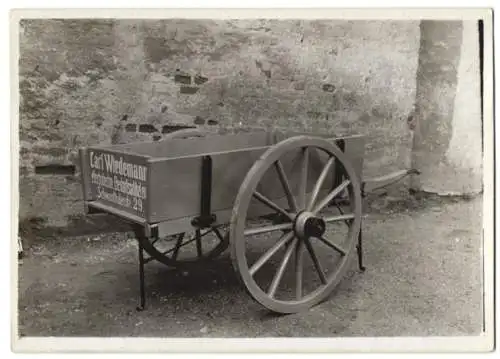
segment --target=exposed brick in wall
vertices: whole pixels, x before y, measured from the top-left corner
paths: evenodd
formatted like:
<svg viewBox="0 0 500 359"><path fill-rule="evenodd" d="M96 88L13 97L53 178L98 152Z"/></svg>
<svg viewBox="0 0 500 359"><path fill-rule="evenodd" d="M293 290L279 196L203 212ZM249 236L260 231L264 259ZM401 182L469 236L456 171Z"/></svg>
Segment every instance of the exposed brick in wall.
<svg viewBox="0 0 500 359"><path fill-rule="evenodd" d="M195 94L199 89L198 87L192 86L181 86L180 89L180 93L183 94Z"/></svg>
<svg viewBox="0 0 500 359"><path fill-rule="evenodd" d="M196 128L196 126L177 125L164 125L162 128L162 132L163 134L170 133L180 130L192 128Z"/></svg>
<svg viewBox="0 0 500 359"><path fill-rule="evenodd" d="M76 170L76 166L72 165L66 165L50 164L48 165L40 166L36 166L35 169L35 174L48 175L67 175L72 176L75 174Z"/></svg>
<svg viewBox="0 0 500 359"><path fill-rule="evenodd" d="M408 165L411 134L407 119L412 110L415 96L415 76L419 38L418 22L334 21L225 21L173 20L165 21L32 20L23 22L20 40L20 129L21 217L31 216L60 218L59 211L73 216L82 212L79 190L78 148L89 145L161 140L162 135L179 129L197 127L222 133L276 128L350 133L355 132L367 135L365 174L371 175L384 173ZM74 168L74 173L42 175L36 173L36 168ZM56 191L54 182L61 186Z"/></svg>

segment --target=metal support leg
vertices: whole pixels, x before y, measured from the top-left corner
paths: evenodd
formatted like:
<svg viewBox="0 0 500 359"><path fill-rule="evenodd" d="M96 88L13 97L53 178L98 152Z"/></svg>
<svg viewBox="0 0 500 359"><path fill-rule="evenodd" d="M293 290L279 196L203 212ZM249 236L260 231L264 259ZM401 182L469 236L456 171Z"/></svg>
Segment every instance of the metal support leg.
<svg viewBox="0 0 500 359"><path fill-rule="evenodd" d="M367 267L363 266L362 249L362 232L361 228L358 237L357 251L358 257L358 262L359 268L361 271L365 271Z"/></svg>
<svg viewBox="0 0 500 359"><path fill-rule="evenodd" d="M137 311L141 311L144 310L145 306L145 288L144 267L145 263L144 258L144 250L142 245L142 241L139 237L138 239L139 245L139 269L140 291L140 304L136 307Z"/></svg>

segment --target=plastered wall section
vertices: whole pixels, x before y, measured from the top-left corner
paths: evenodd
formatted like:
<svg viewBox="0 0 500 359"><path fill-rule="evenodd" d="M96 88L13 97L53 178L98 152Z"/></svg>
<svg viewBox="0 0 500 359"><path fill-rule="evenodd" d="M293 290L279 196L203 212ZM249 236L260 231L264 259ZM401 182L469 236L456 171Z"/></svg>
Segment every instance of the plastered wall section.
<svg viewBox="0 0 500 359"><path fill-rule="evenodd" d="M414 106L419 44L419 23L410 21L294 21L272 20L232 21L186 20L145 21L77 20L23 20L20 26L19 86L20 90L19 122L20 144L20 218L43 217L54 225L64 225L68 219L83 213L77 156L78 148L89 145L161 140L166 133L189 127L200 127L219 133L279 128L343 134L360 133L367 136L364 176L380 175L410 166L412 132L408 124Z"/></svg>
<svg viewBox="0 0 500 359"><path fill-rule="evenodd" d="M422 38L420 64L417 77L416 125L414 137L413 166L421 171L421 175L414 178L412 186L420 190L445 195L473 195L481 193L483 188L481 95L480 88L479 38L477 21L438 22L424 21L422 25Z"/></svg>

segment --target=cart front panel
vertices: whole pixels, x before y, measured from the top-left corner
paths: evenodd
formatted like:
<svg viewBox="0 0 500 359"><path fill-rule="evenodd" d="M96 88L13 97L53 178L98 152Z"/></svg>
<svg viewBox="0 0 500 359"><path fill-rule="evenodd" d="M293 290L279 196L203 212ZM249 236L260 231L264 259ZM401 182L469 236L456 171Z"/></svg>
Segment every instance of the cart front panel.
<svg viewBox="0 0 500 359"><path fill-rule="evenodd" d="M140 156L95 148L88 148L81 152L82 172L86 204L97 208L102 207L115 209L121 214L136 219L146 219L148 215L148 209L150 200L148 191L149 171L147 157Z"/></svg>

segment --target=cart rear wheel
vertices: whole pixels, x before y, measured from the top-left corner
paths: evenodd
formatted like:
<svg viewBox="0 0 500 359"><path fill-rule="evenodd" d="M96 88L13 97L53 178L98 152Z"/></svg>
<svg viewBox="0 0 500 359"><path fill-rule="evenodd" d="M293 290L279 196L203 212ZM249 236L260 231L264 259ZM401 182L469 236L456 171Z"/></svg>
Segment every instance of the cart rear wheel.
<svg viewBox="0 0 500 359"><path fill-rule="evenodd" d="M236 198L230 226L231 257L236 271L252 297L270 310L282 313L298 312L309 308L323 300L330 294L346 272L353 256L361 224L361 194L359 180L346 157L336 145L324 139L305 136L297 136L283 141L267 150L249 171ZM345 191L348 196L347 206L343 208L329 205ZM343 171L343 182L332 187L332 176L335 166ZM263 208L272 215L261 216Z"/></svg>
<svg viewBox="0 0 500 359"><path fill-rule="evenodd" d="M205 229L179 233L178 234L164 237L157 237L143 238L142 246L147 253L154 259L168 266L177 267L183 267L214 259L224 252L229 245L229 241L222 226Z"/></svg>

